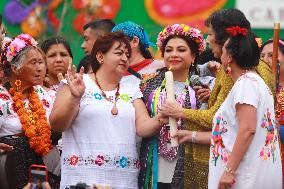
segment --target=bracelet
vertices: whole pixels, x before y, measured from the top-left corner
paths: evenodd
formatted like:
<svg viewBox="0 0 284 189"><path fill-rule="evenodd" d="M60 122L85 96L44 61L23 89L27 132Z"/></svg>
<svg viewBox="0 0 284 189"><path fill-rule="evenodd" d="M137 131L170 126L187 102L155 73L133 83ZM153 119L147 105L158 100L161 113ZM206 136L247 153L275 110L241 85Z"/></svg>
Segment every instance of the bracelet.
<svg viewBox="0 0 284 189"><path fill-rule="evenodd" d="M224 171L233 175L236 173L232 170L232 169L227 166L225 166Z"/></svg>
<svg viewBox="0 0 284 189"><path fill-rule="evenodd" d="M194 143L196 142L197 131L193 131L192 134L191 142Z"/></svg>

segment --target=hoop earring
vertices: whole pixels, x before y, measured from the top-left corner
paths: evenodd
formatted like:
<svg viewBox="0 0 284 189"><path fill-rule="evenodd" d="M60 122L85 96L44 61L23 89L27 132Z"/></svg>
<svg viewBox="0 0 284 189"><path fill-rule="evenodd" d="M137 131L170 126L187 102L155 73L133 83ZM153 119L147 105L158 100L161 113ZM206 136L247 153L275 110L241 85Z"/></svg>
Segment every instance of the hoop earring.
<svg viewBox="0 0 284 189"><path fill-rule="evenodd" d="M16 91L20 91L21 85L21 80L16 80L15 83L16 87Z"/></svg>

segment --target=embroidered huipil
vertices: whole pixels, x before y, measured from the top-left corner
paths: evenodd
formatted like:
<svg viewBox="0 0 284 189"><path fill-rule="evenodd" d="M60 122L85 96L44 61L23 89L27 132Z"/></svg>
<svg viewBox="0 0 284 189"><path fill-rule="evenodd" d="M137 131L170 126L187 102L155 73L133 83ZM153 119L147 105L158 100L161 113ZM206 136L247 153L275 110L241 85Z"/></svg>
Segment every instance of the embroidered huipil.
<svg viewBox="0 0 284 189"><path fill-rule="evenodd" d="M9 93L6 88L0 85L0 143L4 143L13 146L14 150L11 152L7 153L7 157L0 155L0 180L4 179L8 183L10 188L17 189L22 189L29 181L29 177L28 172L30 165L35 164L39 164L43 165L42 157L36 154L34 150L30 148L29 139L25 136L14 136L18 134L23 133L22 125L20 122L19 117L17 113L14 108L15 105ZM43 107L46 111L47 120L53 105L53 102L49 95L41 86L37 85L38 86L34 86L34 91L38 94L39 98L42 103ZM24 103L26 109L29 109L29 100L25 98ZM52 187L54 183L50 176L49 182ZM0 189L2 184L4 184L0 182Z"/></svg>
<svg viewBox="0 0 284 189"><path fill-rule="evenodd" d="M184 174L184 145L181 145L177 148L170 148L170 144L166 142L170 139L166 131L168 127L166 126L160 129L159 135L149 138L143 138L140 154L141 168L139 176L139 188L157 188L157 182L171 183L172 188L184 188L183 184ZM156 76L150 79L145 82L145 86L142 86L143 90L144 100L148 109L149 114L152 116L156 115L161 104L166 100L164 73L168 70L165 68L162 69L158 70ZM184 82L175 82L174 87L176 99L182 107L189 108L200 108L200 103L196 101L195 93L192 88L188 84L190 83ZM180 129L184 128L184 120L179 120L178 123Z"/></svg>
<svg viewBox="0 0 284 189"><path fill-rule="evenodd" d="M62 141L63 145L62 160L61 188L64 189L76 184L79 182L84 182L91 186L94 184L105 187L126 189L138 188L138 175L140 164L137 156L136 145L135 112L133 105L133 100L143 97L138 86L121 83L120 88L120 95L117 102L118 116L112 116L111 111L113 104L102 97L100 89L98 87L88 75L84 75L83 80L86 86L85 92L81 99L79 112L72 124L63 134ZM106 96L114 100L116 90L111 91L105 91Z"/></svg>
<svg viewBox="0 0 284 189"><path fill-rule="evenodd" d="M17 112L14 111L14 103L7 89L2 86L0 86L0 137L22 133L22 126L18 117ZM53 101L51 97L41 86L37 85L38 86L34 86L34 89L42 103L45 110L46 110L46 114L47 118L48 118L51 111L53 105ZM25 108L28 108L28 102L29 102L26 98L24 101Z"/></svg>
<svg viewBox="0 0 284 189"><path fill-rule="evenodd" d="M232 89L223 103L216 113L213 119L213 124L210 151L209 168L209 174L208 189L217 189L219 181L224 171L224 167L230 158L231 153L238 133L239 128L236 115L236 104L246 104L251 105L257 109L257 122L255 135L236 172L236 183L231 187L235 189L254 188L269 188L278 189L282 188L282 179L281 160L279 147L277 130L275 124L274 104L273 95L268 87L261 78L260 76L255 73L246 73L239 78L235 83Z"/></svg>

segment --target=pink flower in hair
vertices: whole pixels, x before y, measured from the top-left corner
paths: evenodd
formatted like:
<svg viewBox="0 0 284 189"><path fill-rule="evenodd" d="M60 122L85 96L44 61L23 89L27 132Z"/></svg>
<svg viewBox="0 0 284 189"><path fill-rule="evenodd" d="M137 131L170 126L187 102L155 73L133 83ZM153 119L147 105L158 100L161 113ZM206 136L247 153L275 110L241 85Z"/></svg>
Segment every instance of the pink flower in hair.
<svg viewBox="0 0 284 189"><path fill-rule="evenodd" d="M18 53L26 47L30 46L34 46L34 48L37 44L37 43L33 38L33 37L28 34L21 34L11 40L8 39L3 43L2 48L3 50L2 57L4 56L6 60L4 63L7 61L7 62L11 62L12 61L14 57L16 57Z"/></svg>

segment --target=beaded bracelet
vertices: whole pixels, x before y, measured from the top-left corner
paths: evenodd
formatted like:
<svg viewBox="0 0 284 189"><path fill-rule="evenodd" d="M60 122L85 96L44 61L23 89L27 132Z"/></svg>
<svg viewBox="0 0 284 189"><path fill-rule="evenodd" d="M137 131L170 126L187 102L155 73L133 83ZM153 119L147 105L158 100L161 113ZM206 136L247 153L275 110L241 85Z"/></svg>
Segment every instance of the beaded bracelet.
<svg viewBox="0 0 284 189"><path fill-rule="evenodd" d="M225 166L224 171L226 172L234 175L235 173L232 169L227 166Z"/></svg>
<svg viewBox="0 0 284 189"><path fill-rule="evenodd" d="M195 131L193 131L192 134L191 142L194 143L196 142L196 138L197 132Z"/></svg>

